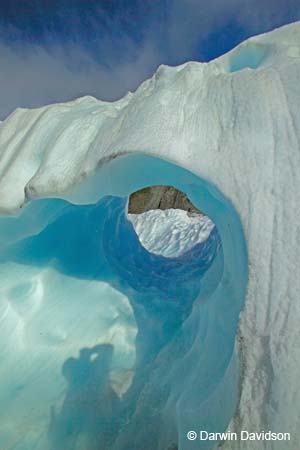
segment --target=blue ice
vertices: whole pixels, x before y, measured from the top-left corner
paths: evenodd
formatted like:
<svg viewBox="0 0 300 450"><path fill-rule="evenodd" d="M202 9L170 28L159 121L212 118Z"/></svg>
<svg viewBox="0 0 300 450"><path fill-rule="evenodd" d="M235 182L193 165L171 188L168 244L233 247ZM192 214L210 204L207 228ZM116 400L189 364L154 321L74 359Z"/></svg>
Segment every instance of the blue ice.
<svg viewBox="0 0 300 450"><path fill-rule="evenodd" d="M269 51L268 47L264 45L248 42L248 43L236 49L230 57L229 64L229 72L236 72L242 70L246 68L253 69L257 69L264 61Z"/></svg>
<svg viewBox="0 0 300 450"><path fill-rule="evenodd" d="M30 202L18 218L2 218L0 222L1 239L0 276L2 287L0 291L1 344L0 391L0 448L19 450L141 450L145 448L165 450L175 443L179 449L210 449L216 443L187 441L186 434L188 430L224 431L233 415L237 404L239 371L234 351L234 344L239 314L244 302L247 274L247 257L243 232L238 216L231 205L215 187L191 173L169 162L142 155L128 155L112 161L109 175L113 181L104 196L93 202L79 205L55 198ZM207 239L176 259L150 254L141 244L126 214L127 196L139 188L155 184L173 185L187 194L194 204L211 217L217 226ZM100 192L101 171L82 188L81 192Z"/></svg>

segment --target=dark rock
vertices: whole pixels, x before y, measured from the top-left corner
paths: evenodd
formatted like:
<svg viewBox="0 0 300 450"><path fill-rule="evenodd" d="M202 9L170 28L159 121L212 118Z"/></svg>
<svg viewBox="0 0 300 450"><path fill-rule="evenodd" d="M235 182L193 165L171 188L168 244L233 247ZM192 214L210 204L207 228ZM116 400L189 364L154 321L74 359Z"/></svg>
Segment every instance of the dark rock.
<svg viewBox="0 0 300 450"><path fill-rule="evenodd" d="M132 214L139 214L146 211L154 209L159 209L163 210L170 209L181 209L191 213L202 214L190 201L184 193L171 186L166 186L158 185L142 189L130 195L129 201L128 212Z"/></svg>

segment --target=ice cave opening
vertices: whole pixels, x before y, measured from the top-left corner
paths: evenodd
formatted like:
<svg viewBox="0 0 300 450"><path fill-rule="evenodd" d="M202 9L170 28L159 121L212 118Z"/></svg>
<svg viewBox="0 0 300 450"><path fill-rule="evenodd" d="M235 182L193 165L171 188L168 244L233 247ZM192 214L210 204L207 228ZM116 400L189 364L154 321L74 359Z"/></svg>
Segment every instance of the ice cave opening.
<svg viewBox="0 0 300 450"><path fill-rule="evenodd" d="M176 258L191 250L192 248L208 239L215 226L211 219L194 206L185 194L177 189L173 186L151 186L132 193L129 197L127 209L127 216L132 224L142 246L151 253L169 258ZM215 252L211 252L212 257Z"/></svg>
<svg viewBox="0 0 300 450"><path fill-rule="evenodd" d="M224 431L234 414L237 403L240 373L235 351L235 344L239 315L243 305L247 280L247 254L243 231L238 215L230 203L211 183L168 161L141 154L127 154L108 161L62 199L49 198L30 201L18 217L1 217L0 222L0 293L0 335L0 436L1 448L19 450L129 450L210 449L216 443L187 440L187 431L204 429L213 432ZM143 246L127 213L128 197L134 192L153 185L170 185L185 193L194 205L210 217L214 224L206 238L182 253L165 255L150 252Z"/></svg>

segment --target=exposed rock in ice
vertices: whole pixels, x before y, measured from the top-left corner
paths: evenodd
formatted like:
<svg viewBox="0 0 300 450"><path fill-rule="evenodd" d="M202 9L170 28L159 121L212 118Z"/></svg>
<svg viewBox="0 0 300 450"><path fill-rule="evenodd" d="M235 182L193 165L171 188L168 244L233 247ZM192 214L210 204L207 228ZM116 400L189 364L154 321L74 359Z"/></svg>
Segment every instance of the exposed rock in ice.
<svg viewBox="0 0 300 450"><path fill-rule="evenodd" d="M249 40L222 57L207 64L192 62L173 68L161 66L153 77L142 84L137 91L114 103L102 102L88 96L69 103L49 106L33 110L18 109L0 125L0 207L2 214L16 214L27 200L46 197L64 198L76 204L96 203L102 195L127 195L139 188L155 184L171 184L187 193L195 205L211 217L220 232L224 257L224 271L219 286L211 297L206 294L202 308L197 304L181 328L181 340L172 346L175 363L156 370L160 376L169 378L176 393L182 390L181 397L168 396L167 384L163 384L165 404L160 406L165 418L173 417L173 422L159 421L150 429L156 437L163 422L166 431L163 444L169 444L178 428L180 450L199 448L199 441L187 443L184 437L190 423L206 425L206 415L214 416L216 411L209 408L227 393L224 384L214 384L204 402L195 397L195 391L205 379L201 352L205 331L209 337L212 329L225 330L229 335L228 321L234 323L237 312L232 312L241 295L244 264L241 233L225 200L231 202L240 217L246 238L249 262L249 279L245 308L241 317L239 337L242 371L239 405L234 423L235 428L253 431L266 430L290 432L293 440L284 443L286 449L295 450L300 439L299 428L300 392L299 387L300 336L299 332L300 310L299 298L300 282L297 271L300 266L299 237L300 209L299 205L300 129L299 111L300 97L300 26L296 23ZM41 213L36 218L29 213L35 210L31 202L24 212L21 227L14 218L2 218L0 225L4 244L7 236L11 242L35 234L57 216L57 211ZM190 182L186 175L171 176L167 166L157 173L147 161L122 158L123 154L146 154L172 162L191 171L206 182L206 194L200 197L197 181ZM16 346L22 329L21 315L10 306L3 315L1 320L15 321ZM210 310L208 304L221 298L221 288L227 308L220 317L216 309ZM232 442L223 446L232 449L253 450L253 442ZM255 442L255 450L270 448L282 450L282 442ZM210 353L207 363L207 381L216 362ZM64 334L55 329L51 331L53 343L64 339ZM35 302L39 302L40 276L36 274ZM233 370L226 355L222 361L229 377ZM200 404L205 416L195 409ZM157 411L157 404L153 403L151 411ZM191 345L189 353L186 346L189 341ZM142 432L140 425L135 431Z"/></svg>
<svg viewBox="0 0 300 450"><path fill-rule="evenodd" d="M197 210L184 193L171 186L150 186L130 195L128 205L128 212L132 214L139 214L146 211L156 209L164 210L171 209L179 209L193 213L201 214L201 211Z"/></svg>

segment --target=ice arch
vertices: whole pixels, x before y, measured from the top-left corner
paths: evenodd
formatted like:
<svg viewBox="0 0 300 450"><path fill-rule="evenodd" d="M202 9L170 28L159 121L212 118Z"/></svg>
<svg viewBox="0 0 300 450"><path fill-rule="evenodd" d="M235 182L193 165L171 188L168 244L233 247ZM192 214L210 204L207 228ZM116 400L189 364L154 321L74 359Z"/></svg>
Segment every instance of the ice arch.
<svg viewBox="0 0 300 450"><path fill-rule="evenodd" d="M244 44L219 58L206 64L190 62L174 68L162 66L134 92L113 103L103 102L91 97L85 97L68 103L51 105L33 110L18 109L0 124L0 213L14 214L31 198L57 197L83 204L97 202L97 186L101 195L112 195L124 181L120 170L120 180L110 179L107 162L118 155L139 152L168 159L194 172L215 185L233 204L241 219L247 242L249 261L249 279L246 305L240 321L240 339L244 366L241 399L234 424L237 430L291 432L292 440L285 445L293 450L299 440L298 416L300 400L298 373L299 349L299 280L294 276L300 264L299 253L299 168L300 29L298 22L248 40L249 45L269 50L262 59L243 54ZM61 214L65 203L31 203L24 212L22 221L1 221L4 243L13 242L16 237L36 233ZM92 174L100 166L104 181L94 179L74 195L67 191ZM253 441L224 443L224 449L253 450ZM230 64L235 60L241 70L230 72ZM256 448L265 449L270 443L261 441ZM274 442L272 447L281 449L282 444ZM147 166L143 166L144 173L149 175ZM32 211L36 219L32 225ZM29 293L29 285L23 287Z"/></svg>
<svg viewBox="0 0 300 450"><path fill-rule="evenodd" d="M180 449L212 448L212 443L186 440L186 434L189 429L224 430L234 413L238 395L238 369L234 354L234 345L239 314L244 302L247 274L246 246L240 221L233 207L213 185L184 169L158 158L137 154L118 157L108 162L65 197L69 200L44 199L30 202L18 218L2 218L0 223L2 240L1 267L4 335L11 329L13 338L1 347L8 366L2 375L3 391L0 436L16 449L22 450L34 445L41 449L72 445L76 448L98 449L97 442L102 441L104 449L137 450L149 446L162 450L177 442ZM126 196L145 186L163 183L171 184L186 193L193 203L212 218L218 229L208 240L181 257L168 260L150 254L142 248L125 214ZM93 395L93 361L101 360L105 368L99 376L110 382L102 393L102 404L84 408L85 415L101 418L103 428L99 434L98 425L91 420L88 429L78 408L82 382L92 373L86 401L90 405L89 395ZM23 422L24 408L31 411ZM108 417L104 414L103 405L111 411ZM69 437L68 427L76 429ZM33 431L24 437L24 429ZM51 313L56 326L51 326ZM92 318L95 310L98 320ZM120 402L116 392L123 396ZM52 408L51 420L48 412Z"/></svg>

